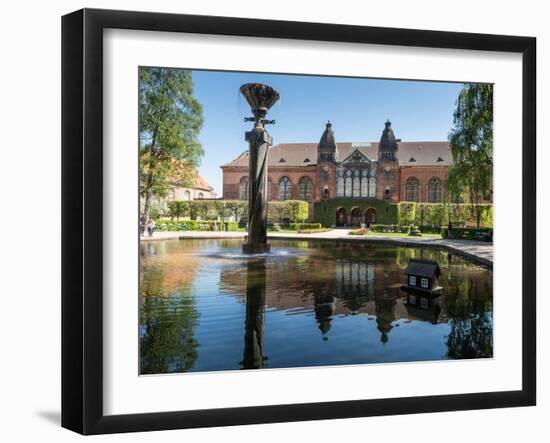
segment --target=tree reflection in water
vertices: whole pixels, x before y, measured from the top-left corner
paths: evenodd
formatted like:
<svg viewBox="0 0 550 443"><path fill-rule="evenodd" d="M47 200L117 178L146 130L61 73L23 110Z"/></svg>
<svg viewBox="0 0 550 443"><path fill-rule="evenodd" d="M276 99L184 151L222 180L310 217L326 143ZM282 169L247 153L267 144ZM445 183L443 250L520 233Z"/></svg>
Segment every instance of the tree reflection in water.
<svg viewBox="0 0 550 443"><path fill-rule="evenodd" d="M197 241L150 242L142 248L140 296L140 368L142 374L200 371L291 367L493 357L492 272L442 251L342 243L274 241L271 248L288 253L263 257L241 258L239 240L201 240ZM444 287L441 296L420 302L420 297L408 300L408 294L400 290L408 260L422 257L439 262L442 271L441 282Z"/></svg>
<svg viewBox="0 0 550 443"><path fill-rule="evenodd" d="M145 277L141 272L140 296L140 374L152 374L176 372L185 372L194 367L198 354L199 344L193 335L198 322L199 313L196 308L196 300L191 291L191 281L188 274L178 273L179 263L175 261L170 249L165 247L161 242L151 242L141 249L142 256L150 257L151 261L147 268Z"/></svg>
<svg viewBox="0 0 550 443"><path fill-rule="evenodd" d="M451 328L447 338L448 358L455 359L489 358L493 356L493 336L492 297L489 298L488 281L464 279L447 290L446 301L446 308Z"/></svg>

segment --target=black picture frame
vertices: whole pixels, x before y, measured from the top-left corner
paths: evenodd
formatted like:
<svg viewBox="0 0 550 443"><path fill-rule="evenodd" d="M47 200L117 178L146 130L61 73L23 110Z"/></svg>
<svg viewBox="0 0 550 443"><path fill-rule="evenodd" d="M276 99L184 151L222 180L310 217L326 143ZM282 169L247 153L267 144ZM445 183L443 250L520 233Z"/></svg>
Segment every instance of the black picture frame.
<svg viewBox="0 0 550 443"><path fill-rule="evenodd" d="M310 420L525 406L536 405L536 100L536 38L525 37L370 27L236 18L88 9L83 9L64 16L62 20L62 426L83 434L95 434ZM102 272L103 262L103 150L102 146L103 128L103 30L107 28L341 42L508 52L521 54L523 67L522 128L523 193L522 270L522 390L513 391L412 397L279 405L106 416L103 412Z"/></svg>

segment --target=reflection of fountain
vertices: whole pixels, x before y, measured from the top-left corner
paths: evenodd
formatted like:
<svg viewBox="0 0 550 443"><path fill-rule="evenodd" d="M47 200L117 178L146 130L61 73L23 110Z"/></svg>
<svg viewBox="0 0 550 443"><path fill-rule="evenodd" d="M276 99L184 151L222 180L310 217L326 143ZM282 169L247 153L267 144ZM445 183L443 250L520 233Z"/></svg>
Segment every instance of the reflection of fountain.
<svg viewBox="0 0 550 443"><path fill-rule="evenodd" d="M263 344L263 328L265 305L266 283L266 266L264 257L256 260L252 260L247 263L246 292L245 338L244 341L244 351L242 365L242 369L258 369L264 367Z"/></svg>
<svg viewBox="0 0 550 443"><path fill-rule="evenodd" d="M254 121L254 128L246 134L245 138L249 145L248 230L248 236L243 248L244 253L253 254L269 252L269 246L267 242L267 201L266 197L267 183L267 151L272 142L272 138L265 129L265 124L271 124L275 121L265 119L266 114L279 98L279 94L269 86L256 83L249 83L241 86L240 91L250 105L254 117L245 118L245 121Z"/></svg>

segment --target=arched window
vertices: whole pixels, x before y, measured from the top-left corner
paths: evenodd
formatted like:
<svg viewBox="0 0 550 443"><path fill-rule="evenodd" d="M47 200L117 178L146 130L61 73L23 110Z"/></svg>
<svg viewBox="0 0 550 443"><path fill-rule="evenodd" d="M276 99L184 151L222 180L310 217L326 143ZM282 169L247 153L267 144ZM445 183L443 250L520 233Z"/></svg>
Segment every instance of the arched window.
<svg viewBox="0 0 550 443"><path fill-rule="evenodd" d="M429 180L428 187L428 202L432 203L441 202L442 200L442 186L441 181L438 177L433 177Z"/></svg>
<svg viewBox="0 0 550 443"><path fill-rule="evenodd" d="M168 192L168 200L175 200L176 196L176 193L175 188L170 188Z"/></svg>
<svg viewBox="0 0 550 443"><path fill-rule="evenodd" d="M405 189L405 200L411 202L415 202L419 201L419 182L417 178L413 177L409 177L406 182Z"/></svg>
<svg viewBox="0 0 550 443"><path fill-rule="evenodd" d="M337 180L337 197L342 197L345 195L344 192L344 178L342 177L338 177Z"/></svg>
<svg viewBox="0 0 550 443"><path fill-rule="evenodd" d="M299 199L304 200L311 201L312 199L312 182L310 178L306 176L305 176L300 179L299 186Z"/></svg>
<svg viewBox="0 0 550 443"><path fill-rule="evenodd" d="M239 199L242 200L247 200L248 198L248 177L246 176L241 178L239 185Z"/></svg>
<svg viewBox="0 0 550 443"><path fill-rule="evenodd" d="M191 194L189 190L185 190L184 193L184 200L188 201L191 200Z"/></svg>
<svg viewBox="0 0 550 443"><path fill-rule="evenodd" d="M359 197L360 195L360 180L361 180L359 176L357 176L353 178L353 197Z"/></svg>
<svg viewBox="0 0 550 443"><path fill-rule="evenodd" d="M345 180L344 196L347 197L351 197L352 195L352 178L348 176Z"/></svg>
<svg viewBox="0 0 550 443"><path fill-rule="evenodd" d="M198 199L202 199L204 198L204 194L201 192L199 192L198 197Z"/></svg>
<svg viewBox="0 0 550 443"><path fill-rule="evenodd" d="M374 177L370 177L369 182L369 192L368 196L371 197L375 197L376 195L376 178Z"/></svg>
<svg viewBox="0 0 550 443"><path fill-rule="evenodd" d="M361 189L360 196L363 197L368 197L368 177L364 176L361 179Z"/></svg>
<svg viewBox="0 0 550 443"><path fill-rule="evenodd" d="M279 200L283 201L291 199L291 192L292 184L289 178L285 176L279 180Z"/></svg>
<svg viewBox="0 0 550 443"><path fill-rule="evenodd" d="M267 189L266 194L267 192L267 199L269 202L272 198L272 181L271 177L268 177L267 185Z"/></svg>

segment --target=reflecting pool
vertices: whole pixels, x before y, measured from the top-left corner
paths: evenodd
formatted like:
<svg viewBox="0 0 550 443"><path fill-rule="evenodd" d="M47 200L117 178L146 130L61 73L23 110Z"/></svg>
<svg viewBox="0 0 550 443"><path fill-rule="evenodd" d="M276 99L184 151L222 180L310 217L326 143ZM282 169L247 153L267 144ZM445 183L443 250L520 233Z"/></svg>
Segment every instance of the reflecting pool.
<svg viewBox="0 0 550 443"><path fill-rule="evenodd" d="M145 374L375 363L477 358L491 358L493 353L493 288L491 271L444 251L339 242L271 240L272 253L265 256L242 256L241 251L242 240L168 240L142 242L140 266L140 373ZM423 258L437 261L441 269L442 295L415 304L400 287L405 282L404 271L410 258Z"/></svg>

